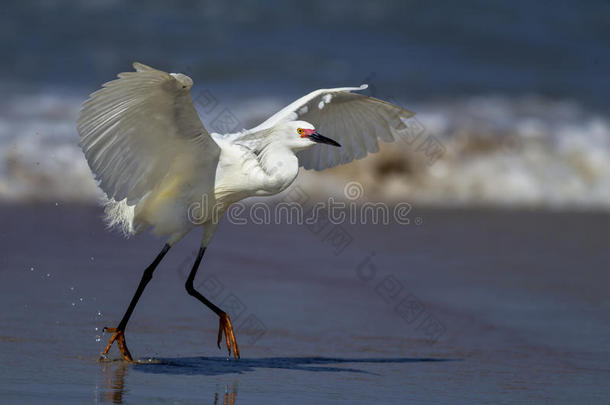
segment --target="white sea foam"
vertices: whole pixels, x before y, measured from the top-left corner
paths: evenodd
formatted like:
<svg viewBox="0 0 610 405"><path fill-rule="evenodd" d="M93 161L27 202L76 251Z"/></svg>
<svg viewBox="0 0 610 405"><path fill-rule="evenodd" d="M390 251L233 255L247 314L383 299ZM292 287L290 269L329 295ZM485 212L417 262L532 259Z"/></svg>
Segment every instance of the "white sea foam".
<svg viewBox="0 0 610 405"><path fill-rule="evenodd" d="M380 153L349 166L332 169L333 176L308 173L301 179L304 185L314 184L325 194L342 190L340 182L356 179L363 183L369 199L403 200L433 205L550 207L560 209L610 209L610 122L607 117L588 113L575 103L563 101L553 101L535 97L510 98L498 96L488 96L408 106L417 113L416 118L425 130L416 142L385 145ZM445 147L445 153L431 164L420 144L429 137L433 137Z"/></svg>
<svg viewBox="0 0 610 405"><path fill-rule="evenodd" d="M445 153L430 166L424 153L414 144L400 142L383 147L380 153L356 163L321 173L305 172L298 182L311 193L340 194L344 181L358 180L365 186L365 198L399 200L436 205L534 206L560 208L591 208L610 209L610 123L607 117L589 113L574 102L548 100L535 97L510 98L499 96L487 96L432 103L408 104L425 130L421 139L432 136L444 145ZM79 109L84 97L50 92L40 94L18 95L3 99L0 106L3 112L0 118L0 200L21 201L42 200L85 201L98 202L101 194L97 188L79 147L75 124ZM268 98L241 104L227 105L244 126L255 123L281 106L282 102ZM210 124L215 117L209 113L201 113L205 124Z"/></svg>

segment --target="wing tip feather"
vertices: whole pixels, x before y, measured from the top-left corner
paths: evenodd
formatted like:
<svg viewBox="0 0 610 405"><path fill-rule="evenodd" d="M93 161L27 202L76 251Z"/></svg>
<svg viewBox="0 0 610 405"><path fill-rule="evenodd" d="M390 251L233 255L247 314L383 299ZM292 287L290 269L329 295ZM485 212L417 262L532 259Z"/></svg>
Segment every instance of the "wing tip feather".
<svg viewBox="0 0 610 405"><path fill-rule="evenodd" d="M153 71L157 69L155 69L142 63L135 61L132 64L132 65L136 72Z"/></svg>

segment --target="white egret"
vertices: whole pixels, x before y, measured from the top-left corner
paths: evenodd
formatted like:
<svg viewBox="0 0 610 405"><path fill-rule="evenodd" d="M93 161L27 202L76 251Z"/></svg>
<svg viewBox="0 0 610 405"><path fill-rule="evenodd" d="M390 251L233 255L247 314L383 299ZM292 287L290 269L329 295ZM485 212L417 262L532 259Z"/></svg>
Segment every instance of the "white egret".
<svg viewBox="0 0 610 405"><path fill-rule="evenodd" d="M239 359L239 350L229 316L197 291L193 283L199 264L218 226L218 220L231 204L251 196L269 196L285 190L296 178L300 168L320 170L362 158L369 153L378 151L378 140L393 141L405 127L403 120L414 114L384 101L351 92L365 89L367 85L317 90L295 101L254 128L231 134L209 133L200 121L190 96L193 80L184 74L164 72L139 63L134 63L135 72L120 73L117 79L106 83L84 103L77 124L82 149L99 186L107 196L106 214L110 224L119 226L129 235L152 227L155 234L167 237L167 242L153 262L146 268L127 310L117 327L105 329L113 333L103 353L107 354L116 339L124 361L133 361L125 342L126 325L145 287L152 277L153 272L170 248L197 226L203 226L203 235L198 255L186 281L186 291L202 302L219 316L218 347L224 333L228 351ZM189 206L203 200L207 202L196 222L188 214Z"/></svg>

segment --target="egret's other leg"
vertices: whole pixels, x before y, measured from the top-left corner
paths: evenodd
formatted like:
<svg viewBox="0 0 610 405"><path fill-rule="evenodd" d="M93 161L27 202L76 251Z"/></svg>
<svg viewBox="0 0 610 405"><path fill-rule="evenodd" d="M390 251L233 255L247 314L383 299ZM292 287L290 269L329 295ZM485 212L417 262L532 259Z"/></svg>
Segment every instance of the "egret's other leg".
<svg viewBox="0 0 610 405"><path fill-rule="evenodd" d="M199 252L185 285L187 292L192 296L198 299L219 316L220 323L217 344L219 348L222 340L222 334L225 334L227 348L230 356L232 347L235 360L240 358L239 350L234 333L232 324L229 315L224 312L201 294L194 288L193 283L195 277L206 248L202 247Z"/></svg>
<svg viewBox="0 0 610 405"><path fill-rule="evenodd" d="M119 324L116 328L104 328L104 330L113 333L113 334L101 356L105 356L109 351L114 341L117 341L122 358L127 361L132 362L133 360L131 355L126 345L124 334L125 329L131 315L136 305L146 286L151 279L154 271L158 265L170 248L170 244L165 244L163 248L152 263L145 269L140 282L127 310L124 315Z"/></svg>

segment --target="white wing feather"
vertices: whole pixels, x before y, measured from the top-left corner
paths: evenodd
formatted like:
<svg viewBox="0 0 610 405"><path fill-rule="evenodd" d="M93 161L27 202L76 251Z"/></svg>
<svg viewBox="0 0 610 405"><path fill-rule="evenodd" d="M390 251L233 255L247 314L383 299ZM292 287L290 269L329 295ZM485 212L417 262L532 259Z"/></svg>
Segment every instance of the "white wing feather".
<svg viewBox="0 0 610 405"><path fill-rule="evenodd" d="M359 87L350 87L316 90L290 104L257 127L246 133L250 133L269 128L283 121L302 120L309 122L322 134L340 143L343 147L315 146L297 153L300 165L307 169L321 170L365 157L369 153L373 153L379 151L378 140L389 142L393 141L406 130L405 119L412 117L414 113L393 104L374 98L350 92L366 89L366 84Z"/></svg>
<svg viewBox="0 0 610 405"><path fill-rule="evenodd" d="M127 198L127 204L135 204L160 183L177 157L187 157L195 160L210 160L219 157L219 148L202 124L193 105L190 92L193 82L189 77L181 74L169 74L138 63L134 63L135 72L120 73L117 79L104 84L103 88L93 93L83 106L77 124L81 145L91 169L103 190L109 198L119 201Z"/></svg>

